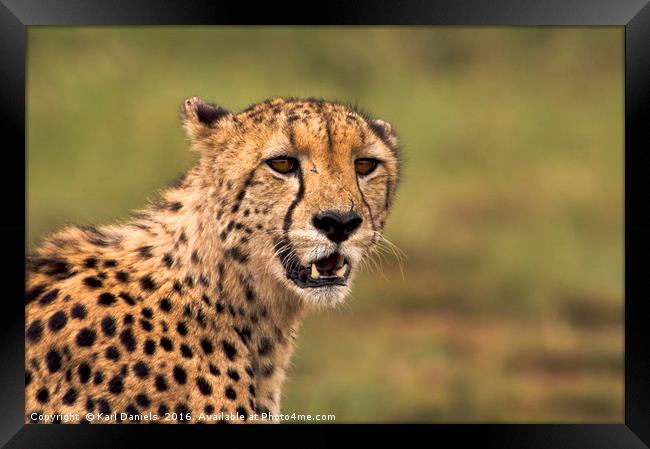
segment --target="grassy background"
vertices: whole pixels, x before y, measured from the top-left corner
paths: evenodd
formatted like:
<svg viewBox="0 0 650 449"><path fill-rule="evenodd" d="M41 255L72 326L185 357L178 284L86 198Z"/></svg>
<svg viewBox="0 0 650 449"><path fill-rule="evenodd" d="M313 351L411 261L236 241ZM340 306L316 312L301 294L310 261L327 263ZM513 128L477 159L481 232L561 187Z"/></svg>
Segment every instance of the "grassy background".
<svg viewBox="0 0 650 449"><path fill-rule="evenodd" d="M402 273L394 258L386 258L377 272L364 274L355 285L353 297L343 308L310 316L300 333L299 345L285 389L283 410L290 413L336 413L338 421L407 421L574 422L623 420L623 229L623 28L246 28L37 28L28 30L28 247L64 223L106 222L125 217L194 161L178 123L178 107L183 98L197 94L233 110L274 95L317 96L354 101L394 124L405 147L404 181L386 235L407 254Z"/></svg>

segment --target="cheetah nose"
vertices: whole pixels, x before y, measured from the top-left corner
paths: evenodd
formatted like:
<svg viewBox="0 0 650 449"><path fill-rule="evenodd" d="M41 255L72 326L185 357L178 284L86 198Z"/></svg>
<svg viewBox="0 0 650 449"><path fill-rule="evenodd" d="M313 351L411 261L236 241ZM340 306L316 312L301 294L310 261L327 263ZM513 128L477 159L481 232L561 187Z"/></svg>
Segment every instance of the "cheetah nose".
<svg viewBox="0 0 650 449"><path fill-rule="evenodd" d="M332 241L336 243L342 242L348 239L351 234L360 226L363 221L361 217L355 212L350 212L342 213L334 211L325 211L325 212L315 215L313 219L313 223L316 228L328 237Z"/></svg>

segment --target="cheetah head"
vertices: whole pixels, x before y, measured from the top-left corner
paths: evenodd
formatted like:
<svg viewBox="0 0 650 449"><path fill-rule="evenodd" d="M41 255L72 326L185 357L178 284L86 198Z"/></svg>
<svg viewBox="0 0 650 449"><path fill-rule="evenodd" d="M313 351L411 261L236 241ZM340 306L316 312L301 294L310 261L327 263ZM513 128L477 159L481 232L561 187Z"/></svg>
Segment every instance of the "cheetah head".
<svg viewBox="0 0 650 449"><path fill-rule="evenodd" d="M217 232L226 249L237 256L240 263L256 268L250 270L260 276L267 276L308 303L333 304L342 301L348 292L350 283L365 259L376 247L382 237L385 221L394 199L399 169L396 137L390 124L382 120L370 118L354 109L341 104L312 99L303 100L278 98L256 104L237 114L232 114L219 106L207 103L195 97L185 101L182 108L183 123L194 148L201 154L200 165L210 193L206 198L213 213Z"/></svg>

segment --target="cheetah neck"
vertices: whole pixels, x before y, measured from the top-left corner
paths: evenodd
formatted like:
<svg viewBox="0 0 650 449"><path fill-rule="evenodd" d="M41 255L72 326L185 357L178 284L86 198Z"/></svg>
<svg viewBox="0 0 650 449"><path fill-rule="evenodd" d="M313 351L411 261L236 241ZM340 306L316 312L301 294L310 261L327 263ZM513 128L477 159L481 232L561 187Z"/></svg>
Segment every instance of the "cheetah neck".
<svg viewBox="0 0 650 449"><path fill-rule="evenodd" d="M204 176L191 171L179 186L163 193L159 201L139 215L130 225L139 230L139 234L129 234L134 242L124 242L129 254L149 253L151 256L141 261L144 271L151 270L154 281L164 286L182 306L184 315L189 310L200 329L203 320L209 326L212 320L217 331L231 333L239 343L255 376L258 393L259 409L279 413L280 391L293 350L296 336L305 308L301 300L289 292L268 274L260 270L233 238L223 239L220 229L228 228L229 219L225 213L219 218L219 207L212 208L207 204L228 205L232 203L226 189L218 189L218 183L207 187ZM150 242L148 251L142 251L142 241ZM205 202L210 196L217 201Z"/></svg>

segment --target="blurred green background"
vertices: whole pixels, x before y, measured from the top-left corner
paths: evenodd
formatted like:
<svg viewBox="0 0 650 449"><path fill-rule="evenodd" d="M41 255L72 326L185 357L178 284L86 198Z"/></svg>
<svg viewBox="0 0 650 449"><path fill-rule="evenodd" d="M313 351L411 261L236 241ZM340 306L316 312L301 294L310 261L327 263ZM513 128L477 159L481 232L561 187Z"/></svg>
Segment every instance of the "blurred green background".
<svg viewBox="0 0 650 449"><path fill-rule="evenodd" d="M297 28L157 28L28 28L27 133L28 248L33 248L44 235L67 223L102 223L124 218L191 165L194 160L178 122L178 107L183 98L198 95L234 110L275 95L318 96L355 102L394 124L404 146L404 177L386 234L407 256L401 271L395 257L385 257L379 269L361 275L346 306L310 316L304 324L284 391L283 412L336 414L337 421L508 422L623 422L623 28Z"/></svg>

